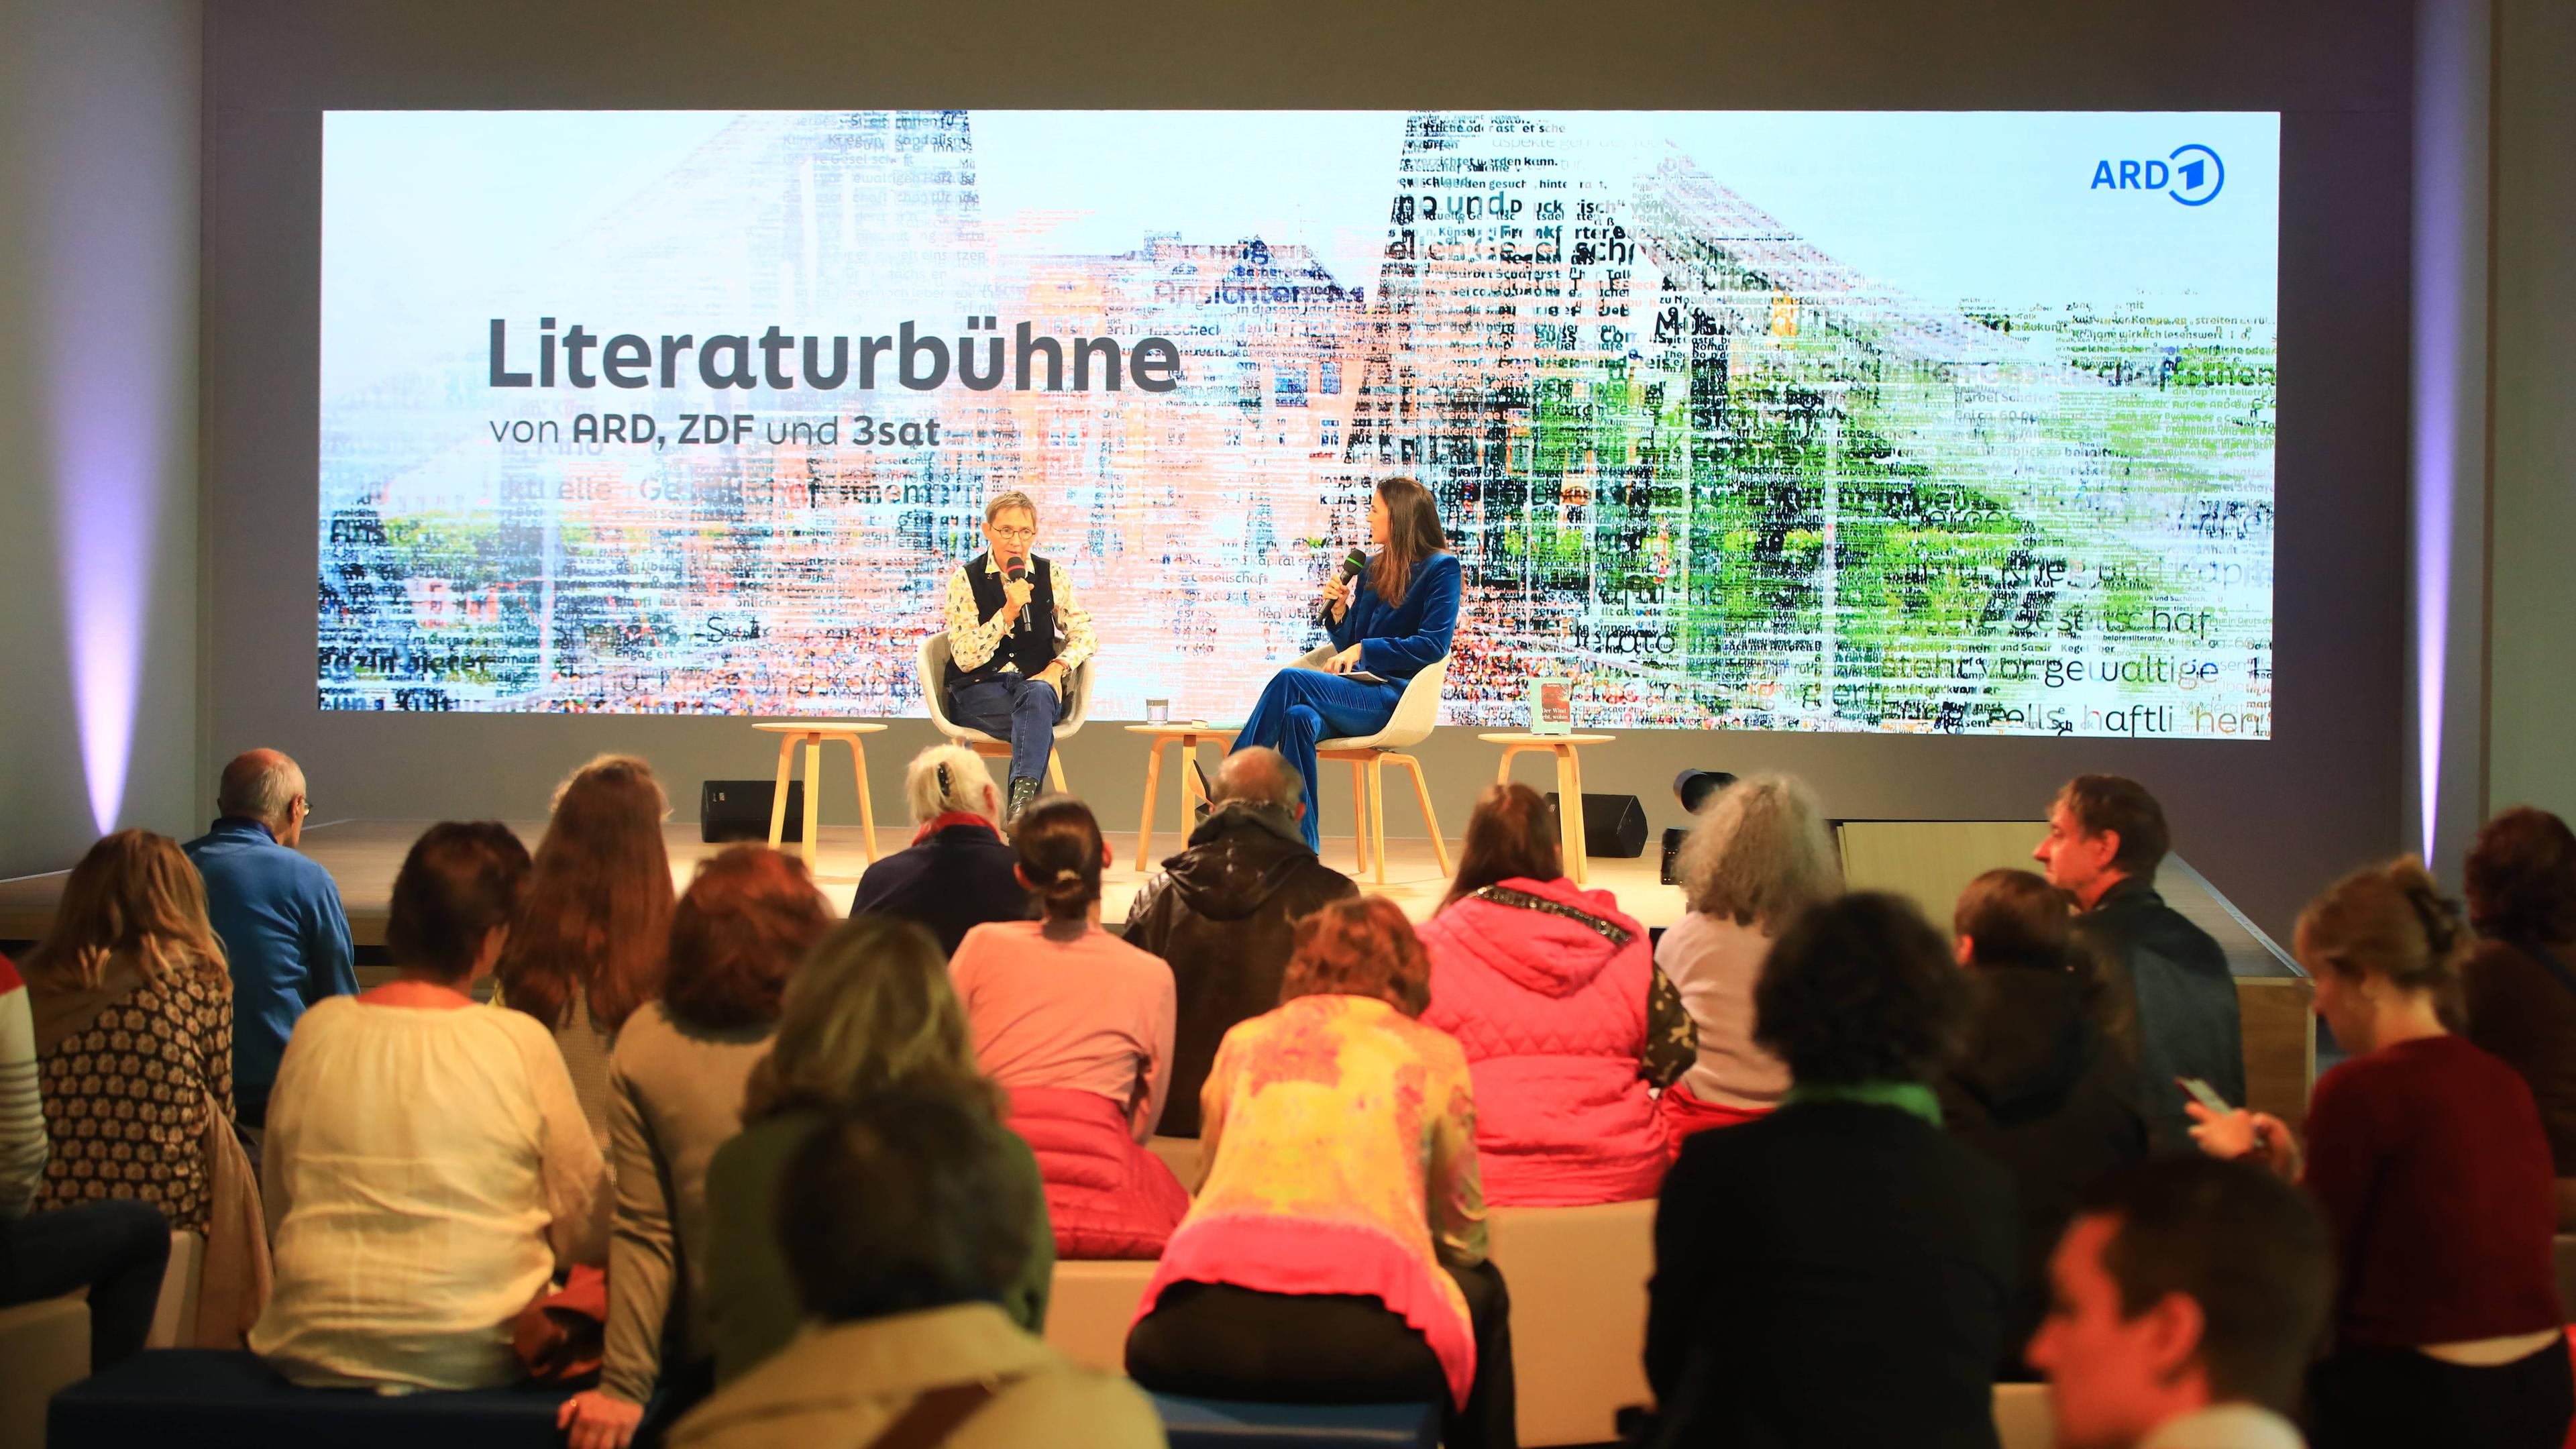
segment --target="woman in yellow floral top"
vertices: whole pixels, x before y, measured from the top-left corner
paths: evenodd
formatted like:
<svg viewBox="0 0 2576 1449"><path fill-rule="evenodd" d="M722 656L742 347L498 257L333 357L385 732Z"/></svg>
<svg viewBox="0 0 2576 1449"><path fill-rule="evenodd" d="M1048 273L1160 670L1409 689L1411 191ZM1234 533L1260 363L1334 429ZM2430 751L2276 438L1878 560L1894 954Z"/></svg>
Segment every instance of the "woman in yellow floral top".
<svg viewBox="0 0 2576 1449"><path fill-rule="evenodd" d="M1440 1402L1449 1410L1444 1441L1452 1447L1513 1444L1516 1436L1506 1293L1487 1251L1470 1070L1456 1040L1415 1020L1428 1001L1428 960L1411 926L1393 902L1377 897L1330 904L1299 923L1278 1009L1235 1026L1224 1038L1202 1092L1202 1155L1209 1169L1189 1214L1166 1247L1127 1346L1127 1370L1142 1385L1163 1392L1275 1402Z"/></svg>

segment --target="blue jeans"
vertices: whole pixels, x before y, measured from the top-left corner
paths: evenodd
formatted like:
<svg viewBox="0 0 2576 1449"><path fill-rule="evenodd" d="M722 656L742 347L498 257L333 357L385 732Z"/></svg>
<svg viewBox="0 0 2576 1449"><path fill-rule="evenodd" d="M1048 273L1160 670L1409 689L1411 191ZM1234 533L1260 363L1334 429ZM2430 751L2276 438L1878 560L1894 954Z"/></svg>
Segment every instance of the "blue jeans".
<svg viewBox="0 0 2576 1449"><path fill-rule="evenodd" d="M89 1288L92 1369L108 1368L142 1351L158 1301L170 1247L170 1226L160 1208L144 1201L116 1199L67 1206L0 1223L0 1306L14 1306Z"/></svg>
<svg viewBox="0 0 2576 1449"><path fill-rule="evenodd" d="M1283 753L1304 777L1308 806L1300 823L1307 846L1319 850L1317 740L1373 735L1389 722L1403 691L1401 681L1368 684L1310 669L1290 668L1279 671L1268 684L1233 742L1233 750L1265 745Z"/></svg>
<svg viewBox="0 0 2576 1449"><path fill-rule="evenodd" d="M1061 711L1055 687L1012 674L996 679L960 684L950 691L948 713L952 722L1008 740L1012 747L1008 778L1044 781L1053 745L1053 732Z"/></svg>

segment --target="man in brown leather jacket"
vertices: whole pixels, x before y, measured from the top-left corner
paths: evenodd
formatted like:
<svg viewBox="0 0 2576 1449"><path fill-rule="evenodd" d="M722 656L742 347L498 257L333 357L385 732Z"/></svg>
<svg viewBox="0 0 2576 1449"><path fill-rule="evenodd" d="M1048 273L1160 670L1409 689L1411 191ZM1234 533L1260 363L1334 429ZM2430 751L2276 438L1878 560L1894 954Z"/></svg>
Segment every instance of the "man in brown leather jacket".
<svg viewBox="0 0 2576 1449"><path fill-rule="evenodd" d="M1307 807L1301 775L1277 750L1253 746L1227 756L1210 793L1213 810L1192 832L1186 849L1168 859L1134 899L1124 940L1169 962L1178 989L1173 1079L1159 1130L1164 1136L1199 1136L1200 1091L1219 1044L1231 1026L1277 1007L1295 921L1324 904L1359 893L1350 878L1324 865L1302 839L1300 821Z"/></svg>

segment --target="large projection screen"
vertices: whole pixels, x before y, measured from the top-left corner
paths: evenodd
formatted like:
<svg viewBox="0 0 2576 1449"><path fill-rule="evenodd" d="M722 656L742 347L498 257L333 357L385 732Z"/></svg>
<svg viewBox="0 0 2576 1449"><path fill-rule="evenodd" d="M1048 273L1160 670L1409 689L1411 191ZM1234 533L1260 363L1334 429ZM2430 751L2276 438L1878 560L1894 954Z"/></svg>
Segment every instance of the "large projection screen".
<svg viewBox="0 0 2576 1449"><path fill-rule="evenodd" d="M2260 739L2271 735L2279 123L2276 113L1854 112L331 112L325 114L317 686L323 708L891 716L925 713L913 660L994 494L1018 488L1039 501L1039 552L1070 573L1099 628L1092 716L1139 719L1150 696L1182 718L1239 719L1276 665L1313 645L1316 584L1363 537L1371 480L1406 473L1433 489L1467 582L1441 718L1457 724L1522 724L1531 675L1570 676L1580 726Z"/></svg>

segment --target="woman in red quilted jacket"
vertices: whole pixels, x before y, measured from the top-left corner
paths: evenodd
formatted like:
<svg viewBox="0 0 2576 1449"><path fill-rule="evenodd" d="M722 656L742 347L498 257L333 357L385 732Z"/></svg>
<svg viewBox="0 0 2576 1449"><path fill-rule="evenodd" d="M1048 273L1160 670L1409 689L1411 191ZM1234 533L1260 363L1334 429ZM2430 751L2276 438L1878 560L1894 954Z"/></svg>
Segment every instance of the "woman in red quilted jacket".
<svg viewBox="0 0 2576 1449"><path fill-rule="evenodd" d="M1010 1096L1008 1126L1027 1141L1039 1160L1058 1257L1072 1259L1153 1259L1189 1208L1189 1195L1159 1158L1144 1148L1160 1117L1171 1080L1176 1004L1174 976L1163 959L1128 945L1099 925L1105 846L1092 811L1071 796L1049 796L1025 808L1013 831L1019 878L1043 916L1041 920L989 922L967 932L950 962L950 978L967 1011L977 1062Z"/></svg>
<svg viewBox="0 0 2576 1449"><path fill-rule="evenodd" d="M1646 929L1619 909L1610 891L1580 889L1561 875L1555 818L1539 795L1524 785L1506 784L1485 791L1468 826L1459 872L1439 912L1419 932L1431 960L1431 1002L1421 1019L1456 1036L1470 1061L1478 1110L1477 1142L1488 1202L1499 1205L1567 1207L1655 1197L1669 1159L1668 1140L1653 1100L1648 1045L1653 964Z"/></svg>

